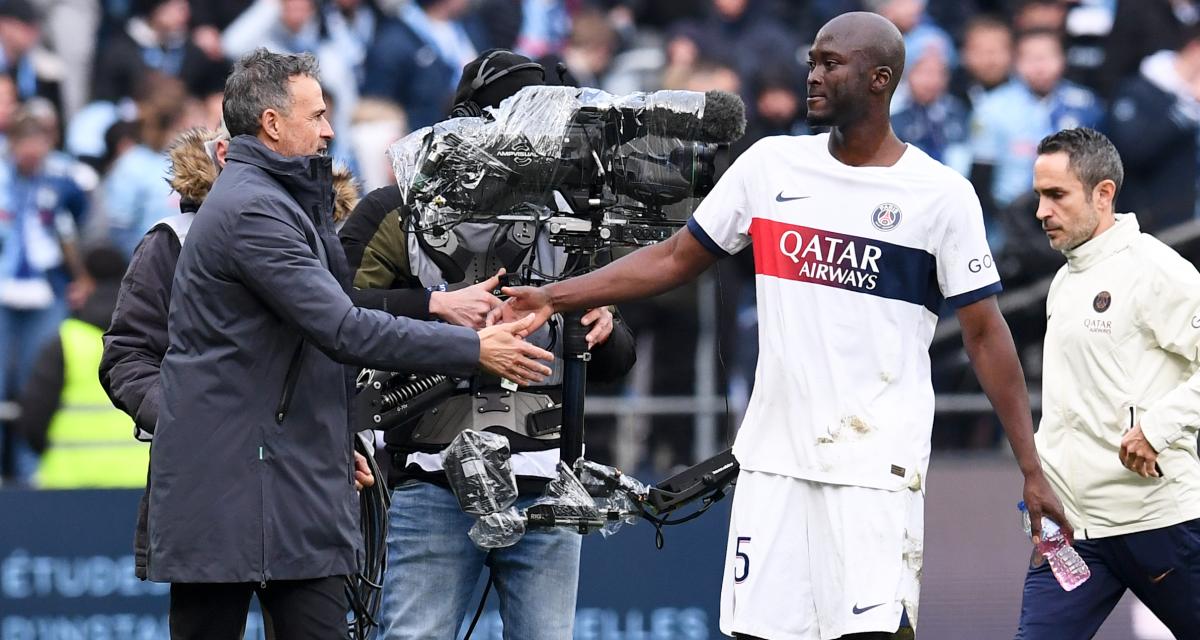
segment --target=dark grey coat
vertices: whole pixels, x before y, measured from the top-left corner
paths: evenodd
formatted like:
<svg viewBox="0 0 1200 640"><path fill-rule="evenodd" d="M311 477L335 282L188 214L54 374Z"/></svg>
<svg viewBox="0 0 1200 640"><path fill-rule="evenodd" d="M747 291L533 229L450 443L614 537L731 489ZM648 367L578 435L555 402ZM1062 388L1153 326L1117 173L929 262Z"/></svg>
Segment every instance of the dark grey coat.
<svg viewBox="0 0 1200 640"><path fill-rule="evenodd" d="M169 346L162 368L162 402L151 457L149 578L161 582L250 582L315 578L356 572L360 544L349 418L350 369L342 363L392 370L438 371L465 376L475 368L480 347L475 332L467 328L415 321L353 306L346 293L350 275L332 225L331 163L324 157L280 157L251 136L238 136L230 145L226 164L192 226L176 269L169 316Z"/></svg>

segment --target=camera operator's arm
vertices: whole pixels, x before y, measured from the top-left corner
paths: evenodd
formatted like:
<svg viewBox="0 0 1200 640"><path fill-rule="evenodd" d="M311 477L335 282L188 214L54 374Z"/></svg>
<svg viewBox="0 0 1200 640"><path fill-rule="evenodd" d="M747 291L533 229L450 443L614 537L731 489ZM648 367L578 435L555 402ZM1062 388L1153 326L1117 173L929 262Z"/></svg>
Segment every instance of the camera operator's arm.
<svg viewBox="0 0 1200 640"><path fill-rule="evenodd" d="M406 213L398 187L391 185L371 191L358 203L339 233L340 238L353 274L354 291L351 296L356 305L385 310L393 314L419 319L435 318L457 325L478 329L483 327L485 316L501 302L492 293L500 282L494 279L455 291L428 291L416 284L416 278L409 272L407 239L403 223Z"/></svg>
<svg viewBox="0 0 1200 640"><path fill-rule="evenodd" d="M641 248L592 273L550 284L543 287L507 287L502 290L510 298L503 309L505 320L528 313L535 313L535 326L539 326L555 312L590 308L653 296L679 286L695 278L718 260L718 256L705 248L689 229L681 229L665 242Z"/></svg>

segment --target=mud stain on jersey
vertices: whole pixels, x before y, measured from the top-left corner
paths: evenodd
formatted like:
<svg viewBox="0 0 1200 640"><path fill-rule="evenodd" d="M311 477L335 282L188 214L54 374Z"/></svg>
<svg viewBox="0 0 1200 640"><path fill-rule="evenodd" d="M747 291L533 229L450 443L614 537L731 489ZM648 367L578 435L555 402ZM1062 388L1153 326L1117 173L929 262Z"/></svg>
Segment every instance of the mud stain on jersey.
<svg viewBox="0 0 1200 640"><path fill-rule="evenodd" d="M826 435L819 436L816 440L817 444L832 444L836 442L850 442L864 440L876 430L859 415L844 416L837 425L830 428Z"/></svg>

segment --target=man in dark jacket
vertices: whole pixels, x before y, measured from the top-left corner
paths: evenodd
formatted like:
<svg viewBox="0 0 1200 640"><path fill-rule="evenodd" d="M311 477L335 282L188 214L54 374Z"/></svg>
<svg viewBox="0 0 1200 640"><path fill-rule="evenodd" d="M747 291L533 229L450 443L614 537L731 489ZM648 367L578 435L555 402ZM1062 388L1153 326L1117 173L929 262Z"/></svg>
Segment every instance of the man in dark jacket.
<svg viewBox="0 0 1200 640"><path fill-rule="evenodd" d="M111 315L111 323L104 335L104 349L99 368L100 382L114 405L134 419L134 436L143 442L151 440L158 417L161 395L160 368L167 349L167 318L174 273L190 225L224 163L229 141L228 133L223 126L218 130L192 129L179 135L168 150L171 188L180 195L180 213L157 222L145 235L134 252L131 265L121 279L116 308L110 308L104 323ZM148 533L147 517L149 490L148 486L139 505L134 542L135 575L144 581L147 577ZM336 194L333 213L335 221L347 217L358 200L351 173L342 168L334 168L333 181ZM373 308L400 307L387 296L355 293L352 297L358 306ZM356 482L369 486L374 480L365 459L356 453Z"/></svg>
<svg viewBox="0 0 1200 640"><path fill-rule="evenodd" d="M343 579L356 570L361 547L353 470L349 399L354 382L345 364L468 375L478 367L526 385L548 375L550 354L516 338L530 319L476 332L466 328L413 321L354 306L346 293L350 279L332 223L331 161L322 154L333 134L325 117L316 61L311 55L278 55L259 49L239 61L227 82L223 110L231 138L227 162L191 226L177 266L168 322L169 345L161 372L162 398L151 459L149 578L171 584L171 636L178 638L237 638L252 594L256 593L279 638L327 638L345 636L346 598Z"/></svg>

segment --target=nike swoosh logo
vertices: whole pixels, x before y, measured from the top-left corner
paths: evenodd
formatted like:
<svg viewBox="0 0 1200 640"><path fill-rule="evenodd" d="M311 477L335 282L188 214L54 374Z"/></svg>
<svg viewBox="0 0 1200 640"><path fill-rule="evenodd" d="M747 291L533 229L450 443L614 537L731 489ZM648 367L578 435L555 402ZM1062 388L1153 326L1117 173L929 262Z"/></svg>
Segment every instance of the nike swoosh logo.
<svg viewBox="0 0 1200 640"><path fill-rule="evenodd" d="M1156 577L1149 578L1152 584L1158 584L1174 571L1174 568L1171 568Z"/></svg>
<svg viewBox="0 0 1200 640"><path fill-rule="evenodd" d="M776 197L776 202L785 202L804 199L810 198L812 196L806 195L790 197L785 197L781 190Z"/></svg>
<svg viewBox="0 0 1200 640"><path fill-rule="evenodd" d="M860 608L856 605L853 606L852 611L854 615L858 615L875 608L882 606L887 603L879 603L877 604L862 608Z"/></svg>

